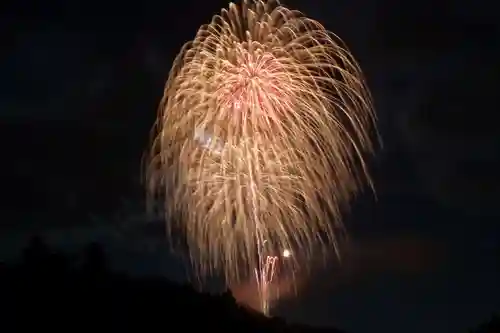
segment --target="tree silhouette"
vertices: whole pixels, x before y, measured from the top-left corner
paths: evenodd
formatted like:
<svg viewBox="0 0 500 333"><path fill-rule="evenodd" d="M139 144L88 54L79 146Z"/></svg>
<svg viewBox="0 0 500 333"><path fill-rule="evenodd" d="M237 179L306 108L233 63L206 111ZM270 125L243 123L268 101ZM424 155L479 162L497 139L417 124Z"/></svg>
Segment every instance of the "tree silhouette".
<svg viewBox="0 0 500 333"><path fill-rule="evenodd" d="M489 321L486 322L482 324L478 327L472 330L469 330L470 333L500 333L500 315L496 313L494 314L493 314Z"/></svg>
<svg viewBox="0 0 500 333"><path fill-rule="evenodd" d="M84 251L84 256L83 269L87 274L94 275L104 274L107 268L107 262L105 254L103 247L99 243L94 242L89 244Z"/></svg>

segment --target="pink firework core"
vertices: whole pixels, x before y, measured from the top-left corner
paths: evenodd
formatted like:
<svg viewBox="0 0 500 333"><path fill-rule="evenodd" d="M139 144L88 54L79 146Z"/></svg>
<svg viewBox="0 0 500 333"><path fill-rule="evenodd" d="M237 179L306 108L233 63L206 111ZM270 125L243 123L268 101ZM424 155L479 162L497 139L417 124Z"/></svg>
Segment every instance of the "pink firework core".
<svg viewBox="0 0 500 333"><path fill-rule="evenodd" d="M276 78L279 67L273 57L269 55L252 56L246 51L244 56L238 57L238 61L227 65L223 70L224 75L223 79L223 83L218 92L223 106L233 112L242 113L246 116L252 114L253 116L258 115L268 117L275 111L273 106L277 104L282 95L280 92L278 79Z"/></svg>

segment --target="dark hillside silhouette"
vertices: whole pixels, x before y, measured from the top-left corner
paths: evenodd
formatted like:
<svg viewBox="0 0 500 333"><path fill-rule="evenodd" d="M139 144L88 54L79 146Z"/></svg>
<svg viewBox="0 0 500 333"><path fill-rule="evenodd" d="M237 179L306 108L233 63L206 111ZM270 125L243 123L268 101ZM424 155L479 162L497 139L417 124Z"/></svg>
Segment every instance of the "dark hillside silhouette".
<svg viewBox="0 0 500 333"><path fill-rule="evenodd" d="M469 331L471 333L499 333L500 331L500 315L498 314L493 314L489 321L486 322L474 329Z"/></svg>
<svg viewBox="0 0 500 333"><path fill-rule="evenodd" d="M313 328L303 325L289 324L280 318L268 318L257 312L237 304L230 291L217 295L199 293L189 286L172 283L161 277L135 278L111 271L108 266L104 250L99 243L91 243L85 248L77 266L72 262L75 258L49 248L40 238L34 238L23 252L22 262L15 264L0 263L0 300L2 332L18 332L30 329L53 331L96 331L101 329L116 332L146 332L160 329L169 332L183 332L191 330L222 332L281 332L342 333L342 331L332 328ZM488 321L469 331L469 333L500 333L500 317L495 313Z"/></svg>
<svg viewBox="0 0 500 333"><path fill-rule="evenodd" d="M170 332L181 332L198 330L220 332L323 332L340 333L335 329L319 329L287 324L283 319L267 317L238 305L229 291L219 295L200 294L190 287L178 285L161 278L133 278L109 270L103 248L97 243L90 244L84 251L81 264L77 267L71 265L69 257L47 247L40 238L34 238L24 251L22 263L14 265L0 265L0 299L2 311L2 332L19 331L30 329L53 331L82 331L106 329L115 332L125 332L159 330Z"/></svg>

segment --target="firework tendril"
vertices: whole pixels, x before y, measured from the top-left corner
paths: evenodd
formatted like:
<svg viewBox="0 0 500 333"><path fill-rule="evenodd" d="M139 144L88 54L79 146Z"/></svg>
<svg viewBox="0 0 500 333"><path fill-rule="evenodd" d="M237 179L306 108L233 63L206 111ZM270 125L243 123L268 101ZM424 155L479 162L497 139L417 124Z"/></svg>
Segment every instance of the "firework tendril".
<svg viewBox="0 0 500 333"><path fill-rule="evenodd" d="M222 271L229 282L237 281L258 267L264 242L268 253L294 248L300 254L287 261L291 269L309 260L318 249L332 252L337 249L338 230L343 230L341 211L364 184L372 184L365 162L366 154L374 151L372 136L375 128L375 118L370 94L358 64L339 38L317 22L296 11L285 8L279 2L247 0L238 5L232 3L197 32L195 39L184 46L175 60L166 84L154 130L147 172L149 201L163 200L171 237L173 230L180 230L185 234L192 261L203 276Z"/></svg>

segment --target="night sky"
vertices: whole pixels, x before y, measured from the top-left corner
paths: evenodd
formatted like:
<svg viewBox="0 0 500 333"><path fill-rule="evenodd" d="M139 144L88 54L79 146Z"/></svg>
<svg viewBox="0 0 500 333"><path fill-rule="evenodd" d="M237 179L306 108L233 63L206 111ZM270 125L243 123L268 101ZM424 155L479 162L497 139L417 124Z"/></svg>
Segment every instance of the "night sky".
<svg viewBox="0 0 500 333"><path fill-rule="evenodd" d="M319 21L343 38L360 62L374 96L383 146L371 160L377 196L367 191L353 202L353 210L345 218L351 241L341 265L332 263L303 284L297 297L283 299L274 312L290 320L319 325L331 325L353 332L462 332L488 318L492 312L500 310L500 175L500 137L498 127L500 72L500 19L496 8L485 1L291 0L285 2ZM0 259L12 260L31 234L42 233L51 243L72 252L91 240L103 241L115 267L136 274L161 274L181 281L185 275L181 264L168 253L162 224L145 218L141 180L141 156L148 144L149 134L172 60L183 43L193 38L198 27L227 4L221 0L148 1L128 2L66 1L42 2L13 1L0 7L0 31L3 49L0 53L0 146L1 150Z"/></svg>

